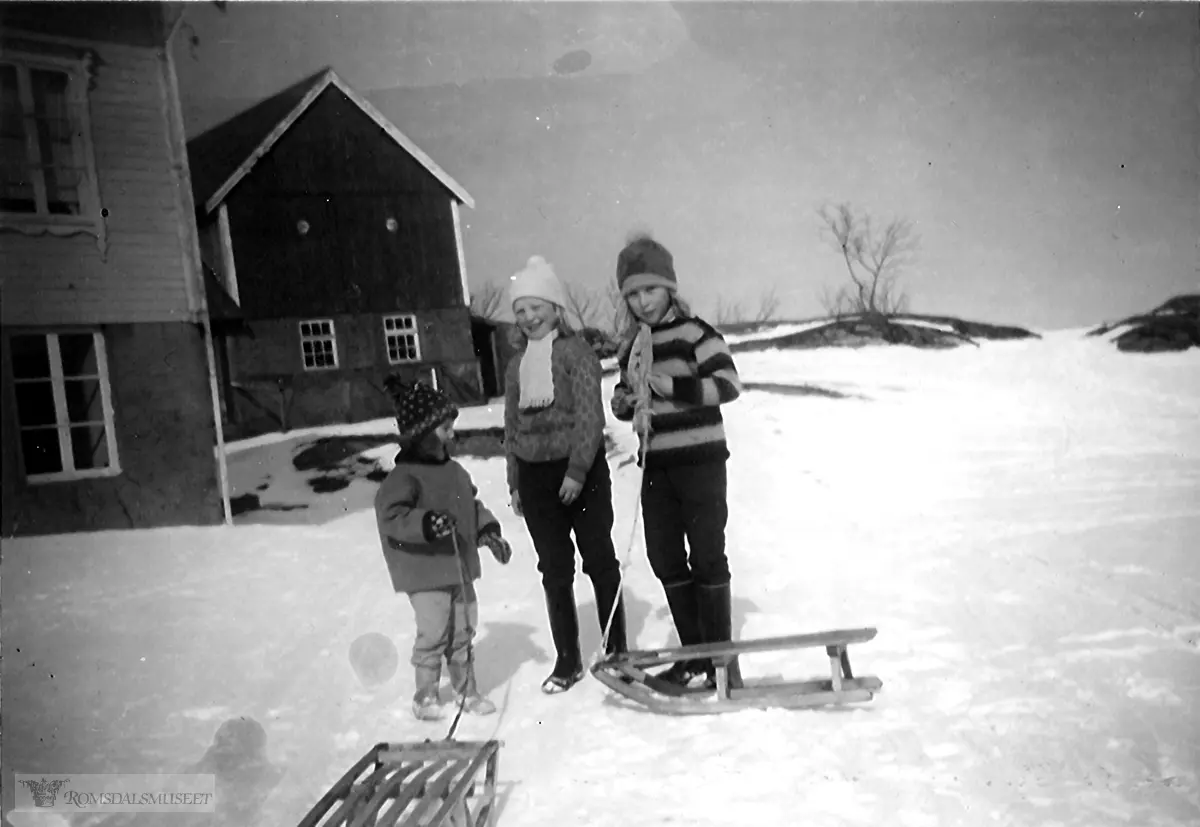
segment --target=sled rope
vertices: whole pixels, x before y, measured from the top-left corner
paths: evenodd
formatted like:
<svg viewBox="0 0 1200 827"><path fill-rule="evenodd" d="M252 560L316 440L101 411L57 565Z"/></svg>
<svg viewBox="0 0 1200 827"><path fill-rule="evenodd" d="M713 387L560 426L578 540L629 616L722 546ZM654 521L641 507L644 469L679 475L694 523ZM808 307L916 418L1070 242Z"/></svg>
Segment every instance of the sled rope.
<svg viewBox="0 0 1200 827"><path fill-rule="evenodd" d="M638 480L637 491L631 523L629 538L623 558L618 570L617 598L613 603L603 630L598 650L590 660L593 666L603 657L607 649L608 642L617 609L623 602L622 588L625 571L631 562L639 518L641 502L642 482L645 473L643 468ZM643 446L639 451L641 462L644 462L645 450Z"/></svg>
<svg viewBox="0 0 1200 827"><path fill-rule="evenodd" d="M458 540L457 524L453 528L452 537L463 603L464 612L466 611L467 589L467 581L464 569L464 562ZM457 711L453 719L444 741L451 741L463 714L467 697L466 693L467 683L460 688L456 687L460 697ZM474 650L473 645L468 648L467 668L469 676L474 674ZM452 612L457 611L452 600Z"/></svg>
<svg viewBox="0 0 1200 827"><path fill-rule="evenodd" d="M625 571L631 562L639 519L650 430L650 404L649 373L653 358L651 332L648 325L641 324L631 344L626 373L635 399L633 419L633 426L639 441L638 458L639 476L628 542L618 572L617 598L613 603L603 630L598 650L591 660L593 666L607 651L608 642L618 606L623 604L623 581Z"/></svg>

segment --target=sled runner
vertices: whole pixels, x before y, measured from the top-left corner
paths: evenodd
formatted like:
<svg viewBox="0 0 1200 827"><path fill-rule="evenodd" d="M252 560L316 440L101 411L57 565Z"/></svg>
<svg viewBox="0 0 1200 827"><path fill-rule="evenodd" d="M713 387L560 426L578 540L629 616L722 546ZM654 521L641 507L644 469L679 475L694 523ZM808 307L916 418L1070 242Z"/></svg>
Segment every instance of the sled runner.
<svg viewBox="0 0 1200 827"><path fill-rule="evenodd" d="M850 645L870 641L878 634L874 627L720 643L701 644L656 650L632 651L601 660L591 668L594 676L612 690L657 712L676 715L716 714L744 709L783 708L804 708L870 701L883 685L877 677L856 677L852 672L847 649ZM830 662L831 678L804 681L748 684L739 688L729 687L727 667L731 658L751 653L824 646ZM716 689L683 687L668 683L647 673L650 668L699 658L711 658L716 668Z"/></svg>
<svg viewBox="0 0 1200 827"><path fill-rule="evenodd" d="M405 744L378 743L333 785L301 821L297 827L374 827L379 824L400 827L485 827L491 823L496 795L496 777L498 752L502 742L491 740L486 742L464 742L448 741Z"/></svg>

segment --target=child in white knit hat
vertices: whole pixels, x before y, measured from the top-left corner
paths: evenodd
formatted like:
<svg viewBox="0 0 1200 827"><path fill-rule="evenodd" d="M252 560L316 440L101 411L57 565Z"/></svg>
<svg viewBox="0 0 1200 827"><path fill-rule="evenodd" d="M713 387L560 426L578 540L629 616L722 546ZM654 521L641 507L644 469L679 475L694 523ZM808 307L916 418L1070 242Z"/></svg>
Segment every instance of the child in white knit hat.
<svg viewBox="0 0 1200 827"><path fill-rule="evenodd" d="M599 360L588 343L570 327L565 318L566 291L548 261L535 255L512 279L509 298L525 346L520 357L510 364L506 378L505 437L509 485L514 511L524 518L537 554L556 657L554 669L541 687L548 695L566 691L583 677L574 589L576 544L584 572L592 581L602 631L612 615L607 651L625 651L625 617L620 595L620 569L611 538L613 515L610 474L604 448L605 416Z"/></svg>

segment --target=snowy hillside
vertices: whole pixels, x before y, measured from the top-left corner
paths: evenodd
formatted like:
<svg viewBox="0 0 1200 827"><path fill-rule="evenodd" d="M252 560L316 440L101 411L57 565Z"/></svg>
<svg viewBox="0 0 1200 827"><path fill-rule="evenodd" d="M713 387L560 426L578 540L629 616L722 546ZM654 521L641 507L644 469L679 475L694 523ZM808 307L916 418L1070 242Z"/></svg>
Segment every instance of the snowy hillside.
<svg viewBox="0 0 1200 827"><path fill-rule="evenodd" d="M747 393L725 411L731 448L729 548L734 577L735 635L747 638L839 627L876 626L878 638L851 651L857 668L885 684L873 702L848 711L757 711L702 718L662 718L619 702L590 677L566 695L546 698L537 690L553 659L533 553L522 523L507 508L502 458L463 459L514 545L514 560L503 568L485 554L477 657L481 686L501 708L493 718L465 718L458 738L501 738L501 827L709 825L904 826L1195 825L1200 818L1200 367L1200 350L1131 359L1097 338L1048 334L1043 338L940 351L879 347L738 354ZM254 440L230 455L238 493L258 492L265 508L243 514L234 528L195 528L6 540L2 546L4 811L9 825L147 825L158 822L12 813L11 772L217 772L224 825L294 825L330 784L375 742L442 738L447 727L410 718L412 619L408 602L390 591L371 512L372 473L390 466L389 422ZM615 542L626 553L630 635L642 647L673 641L670 621L639 537L629 549L638 477L626 428L614 423ZM317 494L309 480L330 470L296 470L293 459L328 433L365 436L362 452L336 461L339 485ZM827 670L823 651L750 655L742 662L747 678L820 676ZM383 633L398 647L399 669L372 676L351 666L351 644L368 633ZM576 584L587 656L600 638L590 588L581 575ZM498 425L497 407L466 412L464 427Z"/></svg>

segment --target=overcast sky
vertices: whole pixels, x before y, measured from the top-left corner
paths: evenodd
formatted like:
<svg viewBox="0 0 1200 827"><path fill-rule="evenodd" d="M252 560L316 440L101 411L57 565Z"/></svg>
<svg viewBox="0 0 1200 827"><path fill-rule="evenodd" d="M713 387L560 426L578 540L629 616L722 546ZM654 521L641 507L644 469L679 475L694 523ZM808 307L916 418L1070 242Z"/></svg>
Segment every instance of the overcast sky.
<svg viewBox="0 0 1200 827"><path fill-rule="evenodd" d="M191 4L186 18L201 42L176 49L188 125L193 134L328 64L367 96L475 197L477 207L464 213L467 266L472 285L504 280L532 253L544 254L566 280L597 286L613 276L616 254L631 227L648 228L674 252L683 292L709 313L718 299L750 305L774 286L791 317L819 314L821 289L844 278L840 257L819 238L815 210L824 202L850 201L881 221L900 216L914 223L922 247L903 281L915 310L1044 328L1080 326L1151 307L1179 292L1200 292L1200 115L1194 55L1200 43L1196 4L914 3L267 3Z"/></svg>

